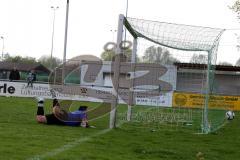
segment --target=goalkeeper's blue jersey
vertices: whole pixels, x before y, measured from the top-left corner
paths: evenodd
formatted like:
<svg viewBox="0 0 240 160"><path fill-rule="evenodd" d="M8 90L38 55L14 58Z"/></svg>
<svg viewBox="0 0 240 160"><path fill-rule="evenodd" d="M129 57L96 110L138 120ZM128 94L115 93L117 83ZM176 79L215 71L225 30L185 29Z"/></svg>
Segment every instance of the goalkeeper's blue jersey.
<svg viewBox="0 0 240 160"><path fill-rule="evenodd" d="M66 121L64 121L64 124L70 126L79 126L81 123L82 119L86 119L87 117L87 115L85 111L84 112L82 111L76 111L68 113L68 117Z"/></svg>

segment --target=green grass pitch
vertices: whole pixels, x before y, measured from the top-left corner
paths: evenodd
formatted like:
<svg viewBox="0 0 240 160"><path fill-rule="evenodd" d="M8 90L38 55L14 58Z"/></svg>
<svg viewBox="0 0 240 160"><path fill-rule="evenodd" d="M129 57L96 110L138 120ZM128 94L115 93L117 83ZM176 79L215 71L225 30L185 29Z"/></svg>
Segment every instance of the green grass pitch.
<svg viewBox="0 0 240 160"><path fill-rule="evenodd" d="M202 135L190 133L186 128L179 128L170 130L166 124L162 126L153 132L151 125L137 125L133 123L125 123L118 128L111 130L107 129L108 123L108 116L96 120L90 123L97 127L87 129L78 127L56 126L51 126L38 124L35 120L36 108L36 101L32 98L28 98L0 97L0 160L59 160L133 160L137 159L154 160L198 160L202 157L206 160L238 160L240 156L239 148L240 144L240 120L238 111L234 120L229 122L222 128L216 132L206 135ZM87 103L87 105L96 106L96 103ZM46 106L50 106L50 101L47 101ZM46 112L50 112L50 108L46 108ZM201 151L202 155L199 154Z"/></svg>

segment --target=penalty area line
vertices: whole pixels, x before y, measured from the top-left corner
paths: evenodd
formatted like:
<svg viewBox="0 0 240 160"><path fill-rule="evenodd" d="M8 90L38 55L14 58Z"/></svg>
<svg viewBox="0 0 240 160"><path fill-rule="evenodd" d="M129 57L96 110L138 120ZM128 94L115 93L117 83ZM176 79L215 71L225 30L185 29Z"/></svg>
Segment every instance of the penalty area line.
<svg viewBox="0 0 240 160"><path fill-rule="evenodd" d="M45 158L54 156L67 150L71 149L76 146L80 144L81 143L88 141L95 137L105 134L110 131L112 130L110 129L107 129L100 131L90 136L82 138L77 139L74 141L66 144L49 152L47 152L41 155L35 155L34 157L26 159L29 160L40 160Z"/></svg>

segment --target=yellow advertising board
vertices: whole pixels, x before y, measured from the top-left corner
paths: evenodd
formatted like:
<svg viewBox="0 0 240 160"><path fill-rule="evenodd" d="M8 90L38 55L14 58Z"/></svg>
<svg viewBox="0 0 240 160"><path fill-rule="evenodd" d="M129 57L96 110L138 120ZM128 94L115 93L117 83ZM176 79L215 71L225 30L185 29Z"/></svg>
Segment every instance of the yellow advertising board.
<svg viewBox="0 0 240 160"><path fill-rule="evenodd" d="M177 107L194 108L202 108L204 105L205 97L203 94L199 94L183 92L174 92L173 97L173 107ZM221 109L236 110L240 110L240 96L230 96L214 95L210 95L209 104L209 108L212 109Z"/></svg>

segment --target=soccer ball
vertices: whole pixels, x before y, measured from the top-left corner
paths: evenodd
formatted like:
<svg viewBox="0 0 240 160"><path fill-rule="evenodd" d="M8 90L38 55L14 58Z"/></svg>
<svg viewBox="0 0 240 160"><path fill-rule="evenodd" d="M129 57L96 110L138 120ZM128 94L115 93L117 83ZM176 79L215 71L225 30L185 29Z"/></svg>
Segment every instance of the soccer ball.
<svg viewBox="0 0 240 160"><path fill-rule="evenodd" d="M226 119L229 120L233 120L235 116L235 113L232 111L227 111L226 114Z"/></svg>

